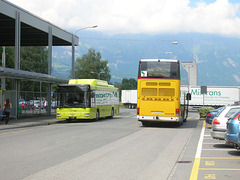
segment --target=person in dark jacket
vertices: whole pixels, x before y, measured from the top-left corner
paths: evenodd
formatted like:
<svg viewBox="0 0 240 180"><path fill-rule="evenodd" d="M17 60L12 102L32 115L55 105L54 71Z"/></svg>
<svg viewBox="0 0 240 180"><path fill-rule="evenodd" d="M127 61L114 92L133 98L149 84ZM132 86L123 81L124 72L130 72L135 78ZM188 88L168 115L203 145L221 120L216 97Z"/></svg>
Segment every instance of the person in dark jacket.
<svg viewBox="0 0 240 180"><path fill-rule="evenodd" d="M12 105L9 99L8 98L4 104L4 110L3 111L6 116L6 123L4 124L8 124L10 115L10 110L12 107Z"/></svg>

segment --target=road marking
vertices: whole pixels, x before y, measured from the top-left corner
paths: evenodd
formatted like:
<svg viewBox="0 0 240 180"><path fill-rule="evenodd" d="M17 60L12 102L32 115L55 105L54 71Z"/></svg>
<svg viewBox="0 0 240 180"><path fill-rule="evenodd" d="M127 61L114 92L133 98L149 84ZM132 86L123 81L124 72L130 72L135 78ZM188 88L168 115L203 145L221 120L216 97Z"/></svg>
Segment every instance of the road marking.
<svg viewBox="0 0 240 180"><path fill-rule="evenodd" d="M205 165L208 166L214 166L215 165L215 161L205 161Z"/></svg>
<svg viewBox="0 0 240 180"><path fill-rule="evenodd" d="M1 135L14 134L16 134L30 131L35 130L33 129L26 129L28 130L15 131L11 131L3 133L0 134Z"/></svg>
<svg viewBox="0 0 240 180"><path fill-rule="evenodd" d="M237 159L235 160L240 159L240 157L201 157L201 159Z"/></svg>
<svg viewBox="0 0 240 180"><path fill-rule="evenodd" d="M199 170L205 170L210 171L208 170L220 171L224 171L222 170L227 171L240 171L240 169L236 169L224 168L199 168Z"/></svg>
<svg viewBox="0 0 240 180"><path fill-rule="evenodd" d="M1 133L0 135L5 135L10 133L8 132L4 133Z"/></svg>
<svg viewBox="0 0 240 180"><path fill-rule="evenodd" d="M28 130L15 131L11 131L10 133L20 133L30 131L35 129L26 129Z"/></svg>
<svg viewBox="0 0 240 180"><path fill-rule="evenodd" d="M205 174L204 177L204 179L216 179L216 175L214 174Z"/></svg>
<svg viewBox="0 0 240 180"><path fill-rule="evenodd" d="M198 174L200 163L201 153L203 141L205 129L206 124L204 120L203 123L203 124L201 132L200 137L197 148L197 151L195 157L194 163L191 174L190 179L191 180L197 180L198 176Z"/></svg>
<svg viewBox="0 0 240 180"><path fill-rule="evenodd" d="M202 143L205 144L218 144L215 142L211 143ZM205 137L204 139L206 139Z"/></svg>
<svg viewBox="0 0 240 180"><path fill-rule="evenodd" d="M229 151L233 149L229 148L226 148L228 149L221 148L223 149L202 149L203 152L203 150L206 151Z"/></svg>

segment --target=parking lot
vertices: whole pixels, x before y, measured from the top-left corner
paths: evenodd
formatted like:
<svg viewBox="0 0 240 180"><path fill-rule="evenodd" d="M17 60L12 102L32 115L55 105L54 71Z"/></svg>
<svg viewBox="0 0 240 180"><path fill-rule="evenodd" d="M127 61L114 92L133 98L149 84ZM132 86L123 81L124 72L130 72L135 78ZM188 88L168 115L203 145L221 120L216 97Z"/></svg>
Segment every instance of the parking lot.
<svg viewBox="0 0 240 180"><path fill-rule="evenodd" d="M211 125L207 124L203 121L203 127L200 139L198 145L198 150L196 154L195 160L190 179L239 179L240 167L239 165L240 161L240 151L226 145L224 140L216 140L211 137Z"/></svg>

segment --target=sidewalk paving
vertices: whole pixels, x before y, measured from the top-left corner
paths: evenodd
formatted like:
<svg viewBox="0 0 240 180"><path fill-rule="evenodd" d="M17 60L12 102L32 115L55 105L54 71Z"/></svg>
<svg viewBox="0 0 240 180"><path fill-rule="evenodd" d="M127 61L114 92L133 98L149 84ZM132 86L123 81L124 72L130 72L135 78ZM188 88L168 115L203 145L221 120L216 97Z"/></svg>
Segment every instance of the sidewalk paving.
<svg viewBox="0 0 240 180"><path fill-rule="evenodd" d="M38 126L54 124L59 122L63 122L66 120L62 120L56 119L56 118L55 114L54 116L35 117L26 118L22 118L15 120L17 119L10 119L8 123L9 124L5 124L5 120L1 121L0 122L0 130L12 129L19 128L27 127Z"/></svg>

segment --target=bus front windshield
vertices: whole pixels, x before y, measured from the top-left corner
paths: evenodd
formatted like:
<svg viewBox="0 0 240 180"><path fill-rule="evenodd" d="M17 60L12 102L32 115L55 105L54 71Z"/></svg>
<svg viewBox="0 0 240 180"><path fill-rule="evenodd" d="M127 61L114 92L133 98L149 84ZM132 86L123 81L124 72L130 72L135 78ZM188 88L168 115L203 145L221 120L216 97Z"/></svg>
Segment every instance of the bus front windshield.
<svg viewBox="0 0 240 180"><path fill-rule="evenodd" d="M60 86L57 92L58 106L60 108L89 108L90 106L90 87L88 86Z"/></svg>
<svg viewBox="0 0 240 180"><path fill-rule="evenodd" d="M139 65L139 69L138 78L155 78L174 79L180 79L180 77L179 64L176 62L170 62L152 61L141 61Z"/></svg>

